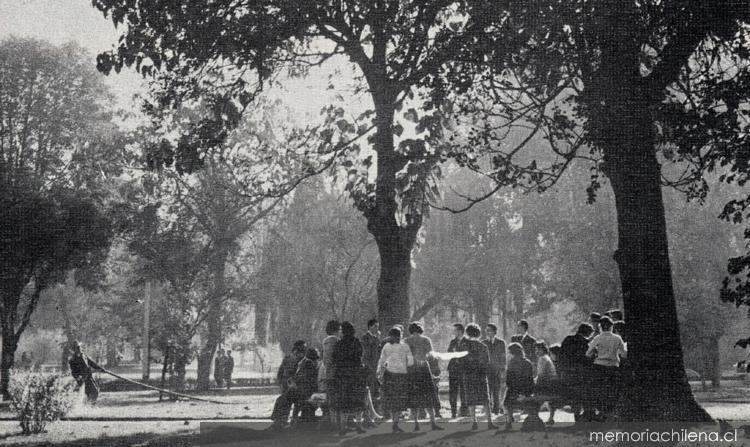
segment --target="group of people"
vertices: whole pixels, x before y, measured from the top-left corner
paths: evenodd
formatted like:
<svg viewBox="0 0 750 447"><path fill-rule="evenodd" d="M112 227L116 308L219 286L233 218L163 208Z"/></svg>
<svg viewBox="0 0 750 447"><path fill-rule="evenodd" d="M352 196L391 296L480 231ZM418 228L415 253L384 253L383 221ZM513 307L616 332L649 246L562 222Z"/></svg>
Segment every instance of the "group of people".
<svg viewBox="0 0 750 447"><path fill-rule="evenodd" d="M575 334L565 338L561 345L550 346L530 335L528 321L520 320L507 348L505 341L497 337L498 327L488 323L483 332L477 324L453 323L453 336L446 355L437 354L421 323L412 321L405 329L398 324L389 329L385 338L381 337L378 320L372 319L367 324L367 331L359 338L351 322L328 321L321 352L302 341L297 341L282 362L277 377L282 391L272 412L273 428L280 428L288 424L290 414L295 421L314 421L318 405L323 409L323 417L334 425L343 436L351 425L360 433L381 413L392 420L392 431L403 432L398 423L408 409L414 420L414 431L420 430L419 415L428 415L432 430L443 430L435 421L440 416L441 406L438 394L439 358L448 357L449 398L452 418L466 416L471 418L473 430L478 428L476 407L483 407L489 429L499 428L493 423L492 415L506 414L506 429L510 429L514 411L526 409L523 403L533 396L547 400L550 408L550 424L554 422L554 410L561 405L570 405L577 420L605 417L612 411L615 385L621 382L620 366L627 353L622 312L615 309L603 315L592 313L590 322L582 323Z"/></svg>
<svg viewBox="0 0 750 447"><path fill-rule="evenodd" d="M232 376L234 368L234 359L232 356L232 351L228 350L218 349L214 362L214 378L218 387L220 388L225 387L230 390L232 383Z"/></svg>

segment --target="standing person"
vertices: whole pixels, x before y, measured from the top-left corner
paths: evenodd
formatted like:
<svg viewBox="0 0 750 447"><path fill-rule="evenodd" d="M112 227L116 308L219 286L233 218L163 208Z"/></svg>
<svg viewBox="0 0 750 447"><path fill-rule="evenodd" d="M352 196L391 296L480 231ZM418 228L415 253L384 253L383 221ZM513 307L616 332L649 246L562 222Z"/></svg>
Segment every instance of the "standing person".
<svg viewBox="0 0 750 447"><path fill-rule="evenodd" d="M382 401L383 408L391 413L393 422L392 429L393 433L404 433L398 425L401 413L408 408L409 383L407 369L415 363L409 346L401 342L401 330L395 326L388 332L388 342L382 349L377 369L378 377L382 377L383 388Z"/></svg>
<svg viewBox="0 0 750 447"><path fill-rule="evenodd" d="M332 351L331 360L333 374L336 390L331 401L332 409L337 413L339 420L339 435L345 435L349 417L353 416L355 420L357 433L361 434L365 432L362 427L363 414L366 395L365 372L362 362L363 350L361 342L355 336L355 328L350 322L346 321L341 324L342 338L336 343Z"/></svg>
<svg viewBox="0 0 750 447"><path fill-rule="evenodd" d="M613 321L607 316L601 318L600 323L601 332L590 343L585 356L594 358L594 388L597 392L597 408L606 415L610 412L611 405L616 398L618 389L613 390L619 382L618 371L620 363L620 358L627 358L626 348L622 339L619 335L612 333Z"/></svg>
<svg viewBox="0 0 750 447"><path fill-rule="evenodd" d="M376 406L376 409L379 409L379 383L377 379L377 364L379 359L381 346L381 335L379 329L379 323L377 319L370 319L367 323L367 332L361 336L360 340L363 348L363 363L367 370L367 385L373 402Z"/></svg>
<svg viewBox="0 0 750 447"><path fill-rule="evenodd" d="M214 369L214 378L218 387L221 388L224 384L224 351L221 349L219 349L215 358Z"/></svg>
<svg viewBox="0 0 750 447"><path fill-rule="evenodd" d="M224 379L227 389L230 389L232 384L232 377L234 366L234 359L231 354L232 352L231 350L227 350L227 354L224 361L224 365L223 369L224 375Z"/></svg>
<svg viewBox="0 0 750 447"><path fill-rule="evenodd" d="M457 418L457 402L459 395L461 399L460 416L468 416L468 409L465 400L463 384L463 378L462 359L451 359L448 364L449 386L449 398L451 409L451 418ZM453 329L454 337L450 342L448 348L448 352L457 352L466 351L464 344L464 326L460 323L453 323Z"/></svg>
<svg viewBox="0 0 750 447"><path fill-rule="evenodd" d="M76 341L73 345L73 354L68 363L71 374L77 383L77 389L83 384L87 401L92 404L95 404L100 390L99 384L93 376L92 370L103 371L101 367L82 352L80 343Z"/></svg>
<svg viewBox="0 0 750 447"><path fill-rule="evenodd" d="M509 431L512 427L514 410L520 407L518 399L522 396L529 396L533 393L534 385L533 367L531 363L525 356L525 351L520 343L514 342L507 348L511 357L508 363L506 378L506 394L504 402L507 423L506 421L505 429Z"/></svg>
<svg viewBox="0 0 750 447"><path fill-rule="evenodd" d="M322 390L326 392L329 404L336 398L335 394L337 390L334 383L332 357L334 347L340 339L341 327L341 323L336 320L329 320L325 326L326 336L322 343L323 345L321 356L321 368L319 371L319 383L322 383ZM338 427L338 420L336 412L331 410L329 405L324 411L324 415L328 415L333 429Z"/></svg>
<svg viewBox="0 0 750 447"><path fill-rule="evenodd" d="M601 313L596 312L592 312L590 315L590 323L594 330L594 336L599 335L600 331L600 329L599 324L602 317Z"/></svg>
<svg viewBox="0 0 750 447"><path fill-rule="evenodd" d="M559 372L563 385L563 395L571 405L576 421L582 421L590 419L592 415L590 382L592 362L586 355L589 345L589 341L594 331L593 327L588 323L581 323L578 328L576 334L565 337L561 345L559 364Z"/></svg>
<svg viewBox="0 0 750 447"><path fill-rule="evenodd" d="M517 324L517 334L519 337L520 343L523 348L526 357L532 364L535 368L537 359L535 346L536 344L536 338L529 334L529 325L526 319L521 319Z"/></svg>
<svg viewBox="0 0 750 447"><path fill-rule="evenodd" d="M418 322L412 322L408 327L410 336L405 339L405 343L409 346L414 360L415 365L409 377L411 390L410 397L410 406L414 419L414 431L419 431L419 423L418 419L420 410L424 409L429 417L432 430L442 430L442 427L438 426L435 421L435 407L439 405L439 400L438 391L434 384L433 377L428 361L429 357L429 353L433 350L430 338L423 335L424 331L422 325Z"/></svg>
<svg viewBox="0 0 750 447"><path fill-rule="evenodd" d="M464 394L472 422L472 431L478 428L476 416L476 405L482 405L487 416L488 429L494 429L498 428L492 423L492 415L489 405L489 399L487 375L489 370L489 352L487 346L480 341L481 330L478 325L472 323L466 326L466 337L465 346L468 353L462 360L464 371Z"/></svg>
<svg viewBox="0 0 750 447"><path fill-rule="evenodd" d="M482 341L488 347L489 355L488 380L492 410L493 414L498 415L502 410L502 399L504 398L505 386L505 377L507 357L505 341L497 337L497 326L491 323L487 325L485 332L486 338Z"/></svg>

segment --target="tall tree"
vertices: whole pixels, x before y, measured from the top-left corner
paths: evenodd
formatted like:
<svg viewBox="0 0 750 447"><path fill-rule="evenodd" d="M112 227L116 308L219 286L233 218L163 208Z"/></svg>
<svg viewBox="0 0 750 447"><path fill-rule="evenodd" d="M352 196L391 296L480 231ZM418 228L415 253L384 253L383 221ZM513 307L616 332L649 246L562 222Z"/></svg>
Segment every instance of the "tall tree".
<svg viewBox="0 0 750 447"><path fill-rule="evenodd" d="M434 164L440 160L433 143L441 124L436 114L420 116L413 108L405 112L405 119L417 122L416 136L400 139L405 126L397 121L397 113L406 99L415 95L414 87L421 81L437 75L446 61L453 60L456 48L472 41L485 30L493 2L386 0L307 1L303 2L245 0L182 4L164 0L133 2L121 0L93 0L94 5L124 30L117 48L99 56L99 66L105 73L132 65L147 74L155 72L163 87L160 99L164 106L210 92L213 99L215 115L197 127L196 138L212 141L226 134L225 129L249 103L256 87L247 74L258 73L261 83L285 67L291 67L296 75L339 54L345 55L358 69L356 91L369 93L373 106L354 123L347 120L342 109L334 109L334 121L342 132L363 135L374 127L370 140L376 156L374 184L356 176L350 188L357 207L363 214L379 249L378 313L385 327L406 320L409 315L408 289L411 272L411 254L426 208L425 195ZM321 152L336 155L343 153L342 144L326 144ZM182 146L177 152L189 160L200 160L188 146ZM356 161L367 172L370 158ZM477 11L470 4L487 5ZM341 164L352 167L350 159ZM207 80L207 72L216 77Z"/></svg>
<svg viewBox="0 0 750 447"><path fill-rule="evenodd" d="M112 234L111 221L102 210L106 189L102 187L103 180L118 173L117 163L119 144L123 141L112 122L112 114L106 107L109 97L98 72L86 62L86 54L74 45L56 47L40 41L25 39L8 39L0 42L0 194L2 198L0 262L0 306L3 345L0 363L0 392L7 397L8 376L18 341L38 303L42 290L65 278L65 272L75 268L94 267L104 259Z"/></svg>
<svg viewBox="0 0 750 447"><path fill-rule="evenodd" d="M506 21L493 32L484 36L486 45L495 47L494 69L487 69L486 57L479 59L472 70L464 61L471 60L471 46L452 74L450 84L464 91L471 88L471 80L496 95L501 106L483 117L488 124L474 138L492 147L493 175L501 184L553 182L574 157L584 155L579 149L586 143L593 151L587 157L596 163L597 172L605 174L614 193L619 243L614 256L619 268L625 312L631 336L631 361L641 387L636 389L623 418L650 420L709 420L707 413L694 401L684 370L668 245L662 190L662 171L657 154L666 144L681 145L686 149L697 141L682 140L686 127L704 135L700 151L712 147L722 151L722 141L691 123L681 126L672 111L682 108L698 116L711 115L715 102L696 102L681 89L686 77L719 80L733 77L735 64L717 64L710 47L726 49L739 57L746 53L745 44L736 33L742 33L749 14L745 5L732 1L702 2L678 1L626 1L605 0L585 2L508 2ZM546 159L503 150L492 128L497 121L510 120L531 129L529 139L538 133L552 151ZM516 94L528 107L508 107L503 102ZM595 193L601 182L595 176L588 192ZM712 69L693 74L696 63ZM543 170L536 160L548 161Z"/></svg>

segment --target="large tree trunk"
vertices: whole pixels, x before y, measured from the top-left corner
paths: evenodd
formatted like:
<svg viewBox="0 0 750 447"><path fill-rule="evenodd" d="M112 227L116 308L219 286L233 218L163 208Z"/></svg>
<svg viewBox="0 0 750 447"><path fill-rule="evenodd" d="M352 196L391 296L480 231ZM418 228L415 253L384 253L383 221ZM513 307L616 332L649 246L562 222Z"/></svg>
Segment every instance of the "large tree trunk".
<svg viewBox="0 0 750 447"><path fill-rule="evenodd" d="M10 371L14 364L14 357L18 342L15 332L15 323L16 311L11 312L7 312L1 316L2 320L2 350L0 356L0 392L6 401L10 398L9 393Z"/></svg>
<svg viewBox="0 0 750 447"><path fill-rule="evenodd" d="M611 182L616 204L619 240L615 258L619 268L629 343L629 362L635 375L630 397L622 410L622 419L641 421L710 421L710 417L695 401L686 376L670 265L664 204L662 195L660 167L656 158L650 114L645 100L639 100L637 88L632 88L628 97L620 96L617 113L610 116L612 127L608 133L611 139L605 148L605 171ZM630 85L637 86L637 80Z"/></svg>
<svg viewBox="0 0 750 447"><path fill-rule="evenodd" d="M411 255L422 220L421 214L405 216L402 222L397 221L398 206L396 198L396 175L406 164L406 157L395 151L393 129L395 96L386 88L381 91L373 89L373 98L375 103L376 121L375 149L377 153L377 172L374 206L365 211L369 230L376 240L380 256L380 274L377 286L378 314L381 325L386 331L394 325L407 323L410 314L409 299L409 286L411 270Z"/></svg>
<svg viewBox="0 0 750 447"><path fill-rule="evenodd" d="M635 378L621 402L620 416L623 420L642 421L711 421L710 417L695 401L686 376L669 257L665 212L661 188L661 169L656 157L655 140L651 107L658 106L665 85L641 74L641 41L638 35L636 4L609 0L602 6L600 35L607 35L608 39L602 42L600 66L587 88L591 134L604 154L604 171L610 181L614 193L618 228L618 247L614 257L619 269L628 342L628 358Z"/></svg>

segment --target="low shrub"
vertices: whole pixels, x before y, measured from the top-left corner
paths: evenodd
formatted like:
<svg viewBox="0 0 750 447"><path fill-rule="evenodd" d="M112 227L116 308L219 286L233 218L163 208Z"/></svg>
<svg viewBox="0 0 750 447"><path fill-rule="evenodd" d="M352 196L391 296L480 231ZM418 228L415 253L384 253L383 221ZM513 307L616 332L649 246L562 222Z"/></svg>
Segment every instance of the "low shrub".
<svg viewBox="0 0 750 447"><path fill-rule="evenodd" d="M75 383L70 377L57 374L25 373L17 372L12 377L10 384L11 408L17 415L23 434L31 434L40 433L44 430L48 423L58 420L66 414L72 406Z"/></svg>

